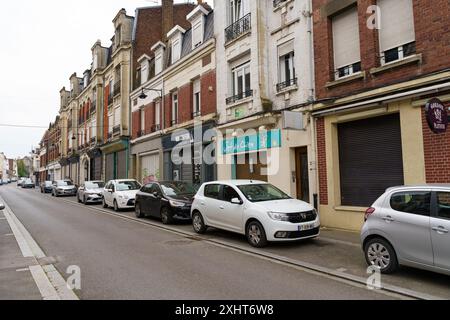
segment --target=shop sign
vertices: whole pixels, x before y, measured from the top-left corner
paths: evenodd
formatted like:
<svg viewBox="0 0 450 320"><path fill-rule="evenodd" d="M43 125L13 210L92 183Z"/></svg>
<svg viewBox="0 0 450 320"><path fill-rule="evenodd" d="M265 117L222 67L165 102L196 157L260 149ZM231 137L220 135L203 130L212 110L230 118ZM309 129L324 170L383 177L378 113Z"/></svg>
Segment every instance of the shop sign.
<svg viewBox="0 0 450 320"><path fill-rule="evenodd" d="M224 140L223 143L222 154L233 154L245 152L251 152L268 149L281 147L281 129L266 131L258 134L252 135L248 135Z"/></svg>
<svg viewBox="0 0 450 320"><path fill-rule="evenodd" d="M446 108L442 102L436 98L432 98L426 105L425 110L428 124L431 130L436 134L444 133L447 131L448 123L448 116Z"/></svg>

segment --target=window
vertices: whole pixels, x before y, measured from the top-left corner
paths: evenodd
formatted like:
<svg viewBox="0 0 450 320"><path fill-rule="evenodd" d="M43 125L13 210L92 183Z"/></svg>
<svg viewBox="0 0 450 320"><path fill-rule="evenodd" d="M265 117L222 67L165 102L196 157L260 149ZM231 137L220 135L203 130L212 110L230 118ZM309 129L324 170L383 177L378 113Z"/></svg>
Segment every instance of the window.
<svg viewBox="0 0 450 320"><path fill-rule="evenodd" d="M114 126L118 126L120 125L121 117L120 110L121 112L120 107L118 107L114 109Z"/></svg>
<svg viewBox="0 0 450 320"><path fill-rule="evenodd" d="M249 13L250 13L250 1L248 0L230 0L230 24L234 23Z"/></svg>
<svg viewBox="0 0 450 320"><path fill-rule="evenodd" d="M219 199L220 189L220 185L214 184L210 185L206 185L205 188L204 193L205 197L215 199Z"/></svg>
<svg viewBox="0 0 450 320"><path fill-rule="evenodd" d="M438 210L437 213L438 218L450 219L450 192L438 192L437 195Z"/></svg>
<svg viewBox="0 0 450 320"><path fill-rule="evenodd" d="M94 138L96 137L97 133L97 124L96 120L92 120L91 127L91 137Z"/></svg>
<svg viewBox="0 0 450 320"><path fill-rule="evenodd" d="M171 124L173 125L178 123L178 93L176 92L177 93L173 93L172 98L172 122Z"/></svg>
<svg viewBox="0 0 450 320"><path fill-rule="evenodd" d="M160 122L161 116L160 118L161 102L159 101L158 100L155 104L155 125L158 127L160 127Z"/></svg>
<svg viewBox="0 0 450 320"><path fill-rule="evenodd" d="M403 192L394 194L391 198L390 203L392 209L396 211L418 215L426 216L430 216L431 192L422 191L420 192Z"/></svg>
<svg viewBox="0 0 450 320"><path fill-rule="evenodd" d="M244 194L247 199L252 202L263 202L270 201L281 200L292 199L288 195L272 185L268 184L260 184L256 185L252 184L250 185L245 185L239 186L240 191Z"/></svg>
<svg viewBox="0 0 450 320"><path fill-rule="evenodd" d="M233 187L229 186L224 186L223 189L223 198L222 200L227 202L231 202L231 200L236 198L239 199L240 199L240 197L236 190Z"/></svg>
<svg viewBox="0 0 450 320"><path fill-rule="evenodd" d="M381 58L381 63L383 64L402 59L415 53L415 41L414 18L413 7L412 0L378 0L377 5L379 6L381 13L381 17L379 35Z"/></svg>
<svg viewBox="0 0 450 320"><path fill-rule="evenodd" d="M155 61L155 74L157 74L161 73L163 68L162 63L162 54L158 54L157 56L156 54Z"/></svg>
<svg viewBox="0 0 450 320"><path fill-rule="evenodd" d="M172 64L179 60L181 55L181 43L180 39L175 39L177 40L173 40L172 47Z"/></svg>
<svg viewBox="0 0 450 320"><path fill-rule="evenodd" d="M232 85L233 95L241 95L243 99L251 94L249 94L251 87L250 62L243 65L238 67L237 67L232 70Z"/></svg>
<svg viewBox="0 0 450 320"><path fill-rule="evenodd" d="M361 71L360 56L360 44L358 20L358 12L356 7L352 7L344 12L332 17L332 31L334 56L335 78L340 78L351 75L357 72Z"/></svg>
<svg viewBox="0 0 450 320"><path fill-rule="evenodd" d="M149 73L148 63L146 62L141 65L141 85L142 85L148 80L149 76L148 77Z"/></svg>
<svg viewBox="0 0 450 320"><path fill-rule="evenodd" d="M279 57L279 81L278 92L282 89L296 84L296 80L294 58L294 45L292 40L286 44L279 46L278 51Z"/></svg>
<svg viewBox="0 0 450 320"><path fill-rule="evenodd" d="M193 117L200 116L201 112L201 86L200 79L198 79L193 82Z"/></svg>
<svg viewBox="0 0 450 320"><path fill-rule="evenodd" d="M140 129L141 133L145 132L145 111L142 109L140 109Z"/></svg>
<svg viewBox="0 0 450 320"><path fill-rule="evenodd" d="M108 117L108 132L111 133L112 133L114 124L114 115L112 114L111 113Z"/></svg>
<svg viewBox="0 0 450 320"><path fill-rule="evenodd" d="M203 41L203 25L202 20L200 20L193 26L192 33L192 45L193 49L200 45Z"/></svg>

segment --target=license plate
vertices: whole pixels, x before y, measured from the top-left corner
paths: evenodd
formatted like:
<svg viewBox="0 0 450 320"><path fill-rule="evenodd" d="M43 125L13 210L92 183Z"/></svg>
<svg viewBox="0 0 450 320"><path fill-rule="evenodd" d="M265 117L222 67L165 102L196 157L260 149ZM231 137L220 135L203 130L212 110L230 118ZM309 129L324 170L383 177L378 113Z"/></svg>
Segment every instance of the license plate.
<svg viewBox="0 0 450 320"><path fill-rule="evenodd" d="M311 224L300 225L299 227L299 231L307 231L315 228L315 223L313 223Z"/></svg>

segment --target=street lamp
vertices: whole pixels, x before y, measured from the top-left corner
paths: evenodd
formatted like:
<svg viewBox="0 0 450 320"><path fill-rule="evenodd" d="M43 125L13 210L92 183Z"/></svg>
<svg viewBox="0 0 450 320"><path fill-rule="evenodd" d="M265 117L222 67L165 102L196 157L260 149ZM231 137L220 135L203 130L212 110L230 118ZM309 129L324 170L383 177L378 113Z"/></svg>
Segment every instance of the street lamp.
<svg viewBox="0 0 450 320"><path fill-rule="evenodd" d="M152 91L157 92L159 93L161 98L163 97L163 90L161 89L142 88L142 91L140 95L139 94L139 99L143 100L147 98L148 97L145 93L145 91Z"/></svg>

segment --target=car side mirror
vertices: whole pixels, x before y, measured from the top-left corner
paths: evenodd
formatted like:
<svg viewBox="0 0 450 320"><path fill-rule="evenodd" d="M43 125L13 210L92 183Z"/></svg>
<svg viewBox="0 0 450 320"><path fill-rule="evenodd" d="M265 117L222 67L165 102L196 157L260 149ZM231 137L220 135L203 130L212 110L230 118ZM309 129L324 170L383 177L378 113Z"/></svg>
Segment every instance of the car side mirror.
<svg viewBox="0 0 450 320"><path fill-rule="evenodd" d="M242 205L243 203L243 201L241 199L237 198L233 198L232 200L231 198L231 203L239 205Z"/></svg>
<svg viewBox="0 0 450 320"><path fill-rule="evenodd" d="M4 210L5 209L5 205L1 203L0 204L0 210Z"/></svg>
<svg viewBox="0 0 450 320"><path fill-rule="evenodd" d="M108 189L107 192L112 193L113 193L113 190L112 189Z"/></svg>

